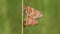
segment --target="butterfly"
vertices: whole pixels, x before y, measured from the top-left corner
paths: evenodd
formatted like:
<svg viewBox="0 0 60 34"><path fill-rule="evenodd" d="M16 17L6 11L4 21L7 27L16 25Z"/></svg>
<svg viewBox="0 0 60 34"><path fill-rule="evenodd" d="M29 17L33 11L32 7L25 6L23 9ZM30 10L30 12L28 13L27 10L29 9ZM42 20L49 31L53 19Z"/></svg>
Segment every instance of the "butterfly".
<svg viewBox="0 0 60 34"><path fill-rule="evenodd" d="M30 7L26 5L24 5L24 11L26 15L26 18L24 19L23 26L30 26L35 25L39 23L37 20L37 18L39 18L43 16L41 11L39 11L34 8Z"/></svg>

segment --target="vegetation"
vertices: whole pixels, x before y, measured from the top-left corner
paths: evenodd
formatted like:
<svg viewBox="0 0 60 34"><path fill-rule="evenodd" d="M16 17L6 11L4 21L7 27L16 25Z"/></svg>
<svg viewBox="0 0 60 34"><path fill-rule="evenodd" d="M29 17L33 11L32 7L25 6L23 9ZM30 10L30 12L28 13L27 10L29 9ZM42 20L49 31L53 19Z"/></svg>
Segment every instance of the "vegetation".
<svg viewBox="0 0 60 34"><path fill-rule="evenodd" d="M40 10L43 13L43 17L42 18L39 18L39 24L34 26L31 26L31 27L26 27L26 28L24 28L24 34L60 34L60 0L31 0L31 1L30 0L27 1L27 0L24 0L24 4L26 4L29 5L31 7L35 8L35 9ZM27 30L26 29L27 28ZM28 30L28 31L27 31Z"/></svg>
<svg viewBox="0 0 60 34"><path fill-rule="evenodd" d="M39 23L38 25L26 27L23 28L23 34L60 34L60 0L23 0L23 3L28 5L29 6L34 8L42 12L43 13L43 17L42 17L38 19ZM22 34L22 26L21 28L22 22L22 0L0 0L0 34ZM25 18L25 14L23 17Z"/></svg>
<svg viewBox="0 0 60 34"><path fill-rule="evenodd" d="M22 4L21 0L0 0L0 34L21 34L21 20L22 16L21 18L22 13L21 15L22 9L21 4Z"/></svg>

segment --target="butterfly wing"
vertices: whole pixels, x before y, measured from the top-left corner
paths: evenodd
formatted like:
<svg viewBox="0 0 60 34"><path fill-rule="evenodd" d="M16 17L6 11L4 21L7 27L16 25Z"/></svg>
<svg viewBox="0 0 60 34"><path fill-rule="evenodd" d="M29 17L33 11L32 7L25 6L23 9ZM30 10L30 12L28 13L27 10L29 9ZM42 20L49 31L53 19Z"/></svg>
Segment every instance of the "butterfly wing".
<svg viewBox="0 0 60 34"><path fill-rule="evenodd" d="M41 12L42 11L39 11L35 9L32 10L34 10L33 13L33 18L36 19L43 16Z"/></svg>
<svg viewBox="0 0 60 34"><path fill-rule="evenodd" d="M39 11L31 7L27 6L25 6L25 11L26 15L32 17L34 19L36 19L43 16L41 11Z"/></svg>
<svg viewBox="0 0 60 34"><path fill-rule="evenodd" d="M34 19L33 19L30 17L26 17L26 19L24 21L23 25L26 26L30 26L38 24L38 21Z"/></svg>
<svg viewBox="0 0 60 34"><path fill-rule="evenodd" d="M32 16L30 15L32 12L31 7L30 7L26 5L24 5L24 9L25 13L27 16Z"/></svg>

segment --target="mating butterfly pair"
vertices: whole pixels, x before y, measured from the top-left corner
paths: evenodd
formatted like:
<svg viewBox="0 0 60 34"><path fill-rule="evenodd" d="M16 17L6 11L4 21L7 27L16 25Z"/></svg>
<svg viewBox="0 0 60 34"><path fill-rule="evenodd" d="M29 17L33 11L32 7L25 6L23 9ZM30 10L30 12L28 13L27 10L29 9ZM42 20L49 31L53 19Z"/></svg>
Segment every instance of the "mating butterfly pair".
<svg viewBox="0 0 60 34"><path fill-rule="evenodd" d="M23 26L30 26L28 25L32 26L30 25L35 25L39 23L37 20L37 18L42 17L43 16L41 12L33 8L26 5L24 5L24 9L26 16L25 20L24 21Z"/></svg>

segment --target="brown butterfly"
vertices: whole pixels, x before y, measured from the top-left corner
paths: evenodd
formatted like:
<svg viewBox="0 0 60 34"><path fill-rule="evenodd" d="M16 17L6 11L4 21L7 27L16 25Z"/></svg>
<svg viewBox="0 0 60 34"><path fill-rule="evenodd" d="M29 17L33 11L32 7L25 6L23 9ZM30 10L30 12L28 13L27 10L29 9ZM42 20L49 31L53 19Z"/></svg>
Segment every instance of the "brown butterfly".
<svg viewBox="0 0 60 34"><path fill-rule="evenodd" d="M26 16L25 20L24 18L23 26L30 26L35 25L39 23L37 20L37 18L42 17L43 16L41 12L42 11L39 11L33 8L26 5L24 5L24 9Z"/></svg>

